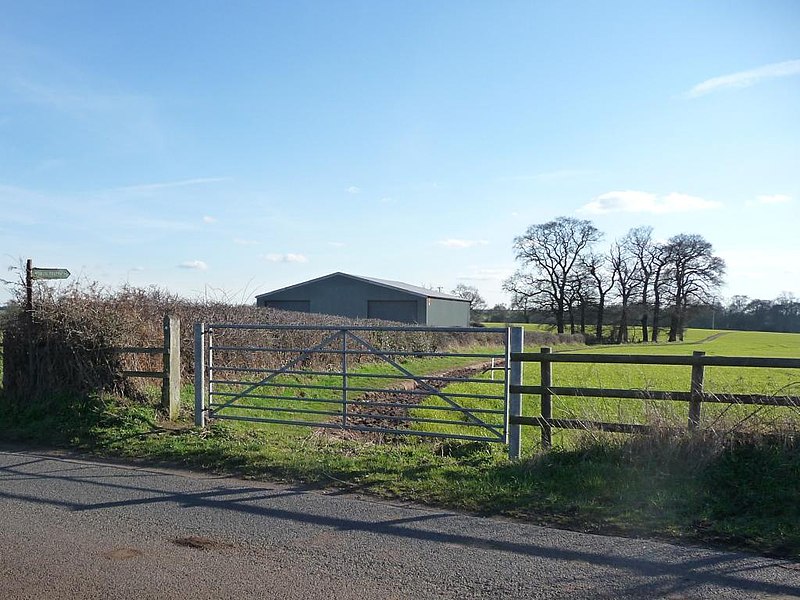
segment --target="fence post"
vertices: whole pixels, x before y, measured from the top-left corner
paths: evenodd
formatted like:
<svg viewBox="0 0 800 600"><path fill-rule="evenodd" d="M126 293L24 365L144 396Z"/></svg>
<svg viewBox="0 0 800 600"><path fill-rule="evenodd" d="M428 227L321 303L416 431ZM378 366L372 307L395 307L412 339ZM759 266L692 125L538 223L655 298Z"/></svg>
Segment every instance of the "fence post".
<svg viewBox="0 0 800 600"><path fill-rule="evenodd" d="M520 360L515 361L511 359L511 353L522 353L524 346L524 329L520 327L511 327L508 334L506 359L506 363L508 367L507 390L509 402L508 443L508 455L510 460L518 460L521 455L521 424L511 423L509 419L522 415L522 394L510 391L510 386L521 386L523 381L523 364Z"/></svg>
<svg viewBox="0 0 800 600"><path fill-rule="evenodd" d="M688 430L696 430L700 423L702 398L704 389L704 365L701 358L706 354L702 351L694 351L691 378L690 401L689 405Z"/></svg>
<svg viewBox="0 0 800 600"><path fill-rule="evenodd" d="M195 426L204 427L206 418L205 407L205 368L204 339L206 326L205 323L196 323L194 326L194 374L195 396Z"/></svg>
<svg viewBox="0 0 800 600"><path fill-rule="evenodd" d="M552 428L550 421L552 418L552 396L550 389L552 382L552 364L546 357L552 352L550 347L541 347L542 359L540 363L541 371L541 379L540 384L542 389L541 398L541 416L543 420L541 427L541 441L543 449L552 447Z"/></svg>
<svg viewBox="0 0 800 600"><path fill-rule="evenodd" d="M180 390L181 386L180 375L181 364L180 357L180 319L173 315L165 315L163 322L164 336L164 343L163 366L164 378L162 386L162 408L167 411L170 420L176 420L180 409Z"/></svg>

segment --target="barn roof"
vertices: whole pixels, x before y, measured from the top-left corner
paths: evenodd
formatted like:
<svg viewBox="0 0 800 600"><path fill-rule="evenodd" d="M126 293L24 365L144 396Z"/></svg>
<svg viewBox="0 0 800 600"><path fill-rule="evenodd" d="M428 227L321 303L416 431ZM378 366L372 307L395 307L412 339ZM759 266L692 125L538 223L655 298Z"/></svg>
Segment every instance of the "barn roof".
<svg viewBox="0 0 800 600"><path fill-rule="evenodd" d="M326 280L335 277L345 277L379 286L402 291L425 298L434 298L467 302L467 300L457 296L418 286L411 285L401 282L353 275L341 272L336 272L331 274L261 294L256 296L256 298L266 297L276 293L293 289L310 284Z"/></svg>

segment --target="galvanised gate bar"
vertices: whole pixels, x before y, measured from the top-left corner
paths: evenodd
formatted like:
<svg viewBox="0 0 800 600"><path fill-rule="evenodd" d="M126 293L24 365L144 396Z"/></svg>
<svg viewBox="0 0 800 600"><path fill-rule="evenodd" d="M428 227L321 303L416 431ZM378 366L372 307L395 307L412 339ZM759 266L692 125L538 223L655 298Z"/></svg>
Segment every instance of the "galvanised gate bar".
<svg viewBox="0 0 800 600"><path fill-rule="evenodd" d="M508 427L508 382L509 330L505 328L373 327L217 324L195 325L195 356L196 424L203 426L208 418L341 429L356 431L442 437L506 443Z"/></svg>

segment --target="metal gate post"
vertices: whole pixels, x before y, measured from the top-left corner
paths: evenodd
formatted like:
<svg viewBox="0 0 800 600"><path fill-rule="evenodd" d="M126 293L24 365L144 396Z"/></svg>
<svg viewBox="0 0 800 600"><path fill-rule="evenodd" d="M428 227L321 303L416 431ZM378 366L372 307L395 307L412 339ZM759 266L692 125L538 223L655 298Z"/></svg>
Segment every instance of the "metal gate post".
<svg viewBox="0 0 800 600"><path fill-rule="evenodd" d="M552 362L546 359L551 352L551 347L542 347L540 351L542 359L540 362L540 385L542 390L540 404L540 409L542 421L541 426L541 443L543 448L548 449L552 447L552 393L549 388L552 386Z"/></svg>
<svg viewBox="0 0 800 600"><path fill-rule="evenodd" d="M524 344L524 329L520 327L510 327L506 364L510 365L507 379L508 393L508 425L509 439L508 454L510 460L518 460L521 455L521 424L511 422L514 417L522 416L522 394L511 390L511 386L521 386L523 379L523 365L522 361L512 359L511 354L523 352Z"/></svg>
<svg viewBox="0 0 800 600"><path fill-rule="evenodd" d="M194 374L195 396L195 425L201 427L205 426L206 417L205 408L205 388L206 384L205 371L205 366L204 339L206 327L205 323L196 323L194 327Z"/></svg>
<svg viewBox="0 0 800 600"><path fill-rule="evenodd" d="M207 351L206 365L207 387L207 403L213 402L214 384L214 363L213 338L214 328L206 325L204 333L206 340L205 344Z"/></svg>
<svg viewBox="0 0 800 600"><path fill-rule="evenodd" d="M348 407L347 400L348 396L347 357L347 331L342 329L341 359L342 381L342 424L345 428L347 426L348 412Z"/></svg>

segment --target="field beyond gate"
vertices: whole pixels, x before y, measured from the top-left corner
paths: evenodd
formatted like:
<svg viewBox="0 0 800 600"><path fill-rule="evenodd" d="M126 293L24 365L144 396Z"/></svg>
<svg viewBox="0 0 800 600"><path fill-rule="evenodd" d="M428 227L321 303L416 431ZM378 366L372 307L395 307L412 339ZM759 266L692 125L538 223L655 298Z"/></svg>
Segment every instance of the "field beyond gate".
<svg viewBox="0 0 800 600"><path fill-rule="evenodd" d="M355 431L442 437L506 443L508 416L508 329L500 328L361 327L200 324L195 327L196 422L202 425L207 418L309 426ZM455 383L470 383L469 391L448 391L448 386Z"/></svg>

